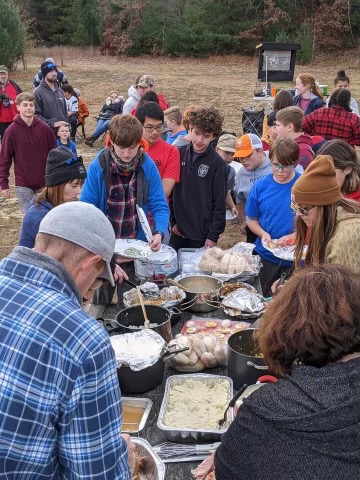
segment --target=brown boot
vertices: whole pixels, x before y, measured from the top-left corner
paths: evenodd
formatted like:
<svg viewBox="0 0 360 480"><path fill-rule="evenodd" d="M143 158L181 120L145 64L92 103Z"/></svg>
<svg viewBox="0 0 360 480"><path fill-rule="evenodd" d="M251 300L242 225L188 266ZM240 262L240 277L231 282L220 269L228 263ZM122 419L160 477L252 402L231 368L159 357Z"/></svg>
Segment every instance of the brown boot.
<svg viewBox="0 0 360 480"><path fill-rule="evenodd" d="M92 147L94 146L94 141L89 140L85 140L85 142L84 142L87 146Z"/></svg>
<svg viewBox="0 0 360 480"><path fill-rule="evenodd" d="M86 136L85 139L87 141L93 141L94 140L92 135L88 136Z"/></svg>

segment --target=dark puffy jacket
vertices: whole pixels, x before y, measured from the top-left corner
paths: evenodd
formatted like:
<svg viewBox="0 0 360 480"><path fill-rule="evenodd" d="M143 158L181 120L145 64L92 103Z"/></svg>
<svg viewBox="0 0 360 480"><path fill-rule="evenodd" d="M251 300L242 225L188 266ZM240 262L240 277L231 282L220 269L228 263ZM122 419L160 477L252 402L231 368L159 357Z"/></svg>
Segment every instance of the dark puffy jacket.
<svg viewBox="0 0 360 480"><path fill-rule="evenodd" d="M313 111L323 107L325 103L321 98L313 94L311 96L310 102L305 112L304 113L305 116L313 112ZM302 95L296 95L294 98L294 106L298 106L299 107L301 96Z"/></svg>
<svg viewBox="0 0 360 480"><path fill-rule="evenodd" d="M100 111L98 119L105 120L109 120L116 115L121 114L123 109L124 103L123 99L118 101L119 102L114 102L109 105L105 103Z"/></svg>

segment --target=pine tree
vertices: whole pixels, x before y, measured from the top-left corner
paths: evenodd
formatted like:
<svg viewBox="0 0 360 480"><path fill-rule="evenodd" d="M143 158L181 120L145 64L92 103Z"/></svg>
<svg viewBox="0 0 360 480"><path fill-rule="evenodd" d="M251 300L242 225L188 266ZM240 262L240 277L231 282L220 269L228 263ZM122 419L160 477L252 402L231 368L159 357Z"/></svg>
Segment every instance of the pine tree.
<svg viewBox="0 0 360 480"><path fill-rule="evenodd" d="M23 27L18 9L12 1L13 0L0 0L0 64L5 64L10 69L15 68L16 63L22 56L24 52L25 42L25 30Z"/></svg>

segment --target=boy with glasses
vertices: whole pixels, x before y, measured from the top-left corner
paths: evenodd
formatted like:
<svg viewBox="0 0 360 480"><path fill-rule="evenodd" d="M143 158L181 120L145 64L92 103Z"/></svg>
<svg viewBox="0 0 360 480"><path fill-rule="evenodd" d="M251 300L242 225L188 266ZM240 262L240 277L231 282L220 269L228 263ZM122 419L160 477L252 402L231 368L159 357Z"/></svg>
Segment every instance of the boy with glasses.
<svg viewBox="0 0 360 480"><path fill-rule="evenodd" d="M156 165L159 171L166 197L169 198L175 184L180 179L180 157L178 149L170 145L160 138L164 128L164 113L159 105L154 102L147 102L139 106L135 116L139 120L143 127L143 138L147 141L149 146L148 153L150 157Z"/></svg>
<svg viewBox="0 0 360 480"><path fill-rule="evenodd" d="M295 213L291 208L291 189L300 175L295 169L299 160L299 148L295 141L290 139L279 139L274 142L269 151L272 173L258 180L251 189L246 205L246 219L248 228L258 237L255 243L255 252L261 256L263 266L260 271L259 276L265 298L271 295L271 285L280 277L282 273L287 272L293 268L293 262L280 259L272 254L263 244L272 244L274 240L294 232L294 221Z"/></svg>

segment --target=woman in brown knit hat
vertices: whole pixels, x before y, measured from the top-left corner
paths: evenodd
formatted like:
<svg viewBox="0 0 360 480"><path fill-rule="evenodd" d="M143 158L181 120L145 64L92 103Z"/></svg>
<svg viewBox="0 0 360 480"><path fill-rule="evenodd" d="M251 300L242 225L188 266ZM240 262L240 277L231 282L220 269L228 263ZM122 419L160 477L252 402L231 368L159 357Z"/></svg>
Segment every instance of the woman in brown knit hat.
<svg viewBox="0 0 360 480"><path fill-rule="evenodd" d="M295 183L292 190L292 207L296 212L295 266L301 267L303 248L308 239L309 243L305 259L305 264L337 263L347 267L355 273L360 273L360 208L359 203L343 198L336 175L332 157L328 155L320 155L315 158L306 171Z"/></svg>

